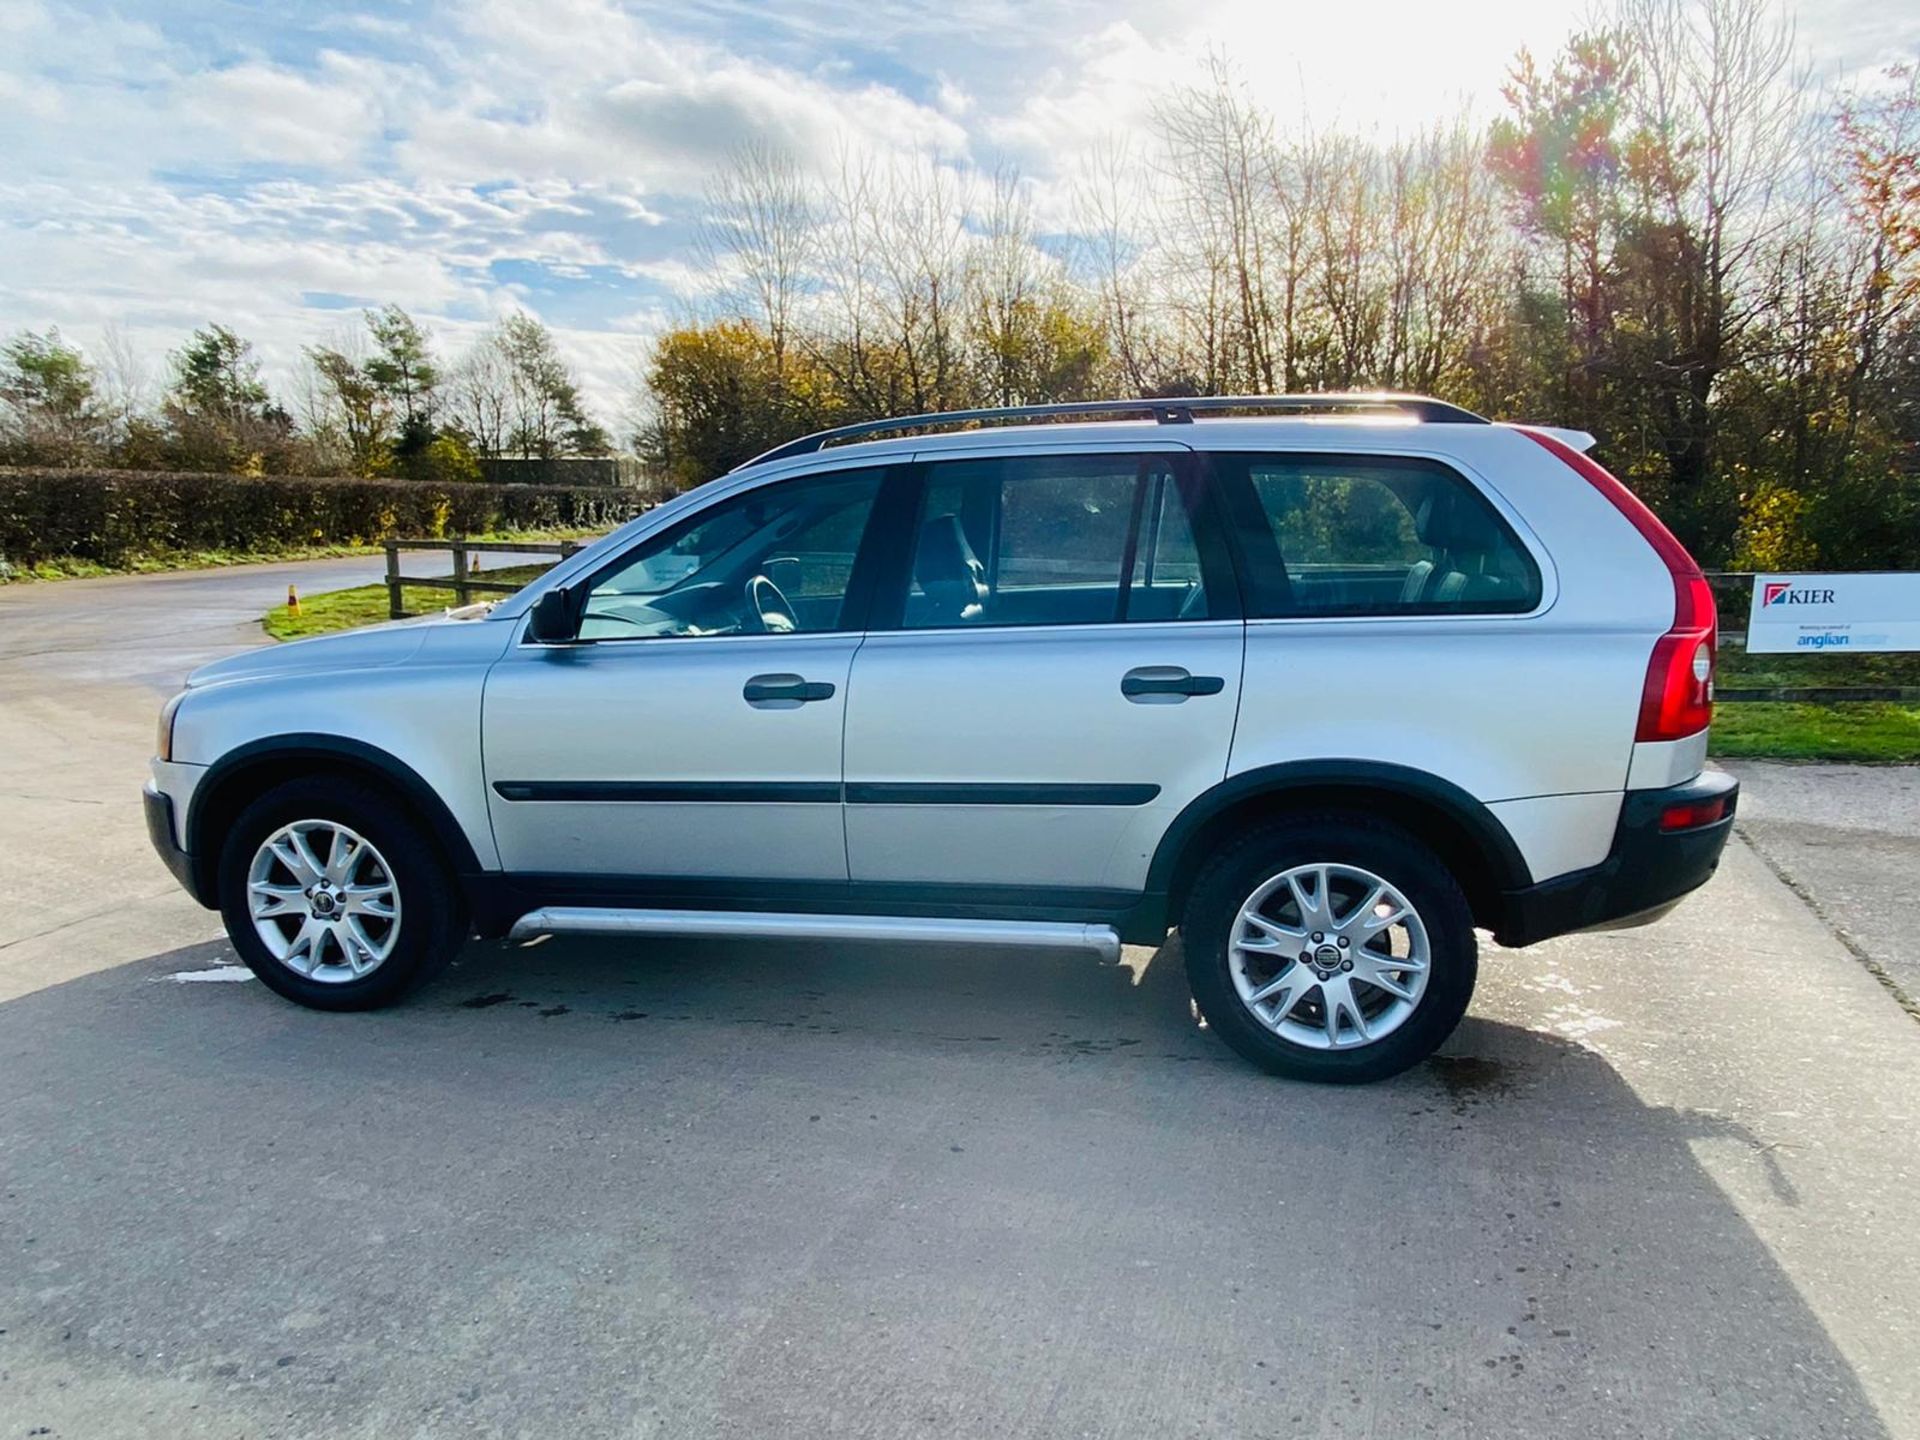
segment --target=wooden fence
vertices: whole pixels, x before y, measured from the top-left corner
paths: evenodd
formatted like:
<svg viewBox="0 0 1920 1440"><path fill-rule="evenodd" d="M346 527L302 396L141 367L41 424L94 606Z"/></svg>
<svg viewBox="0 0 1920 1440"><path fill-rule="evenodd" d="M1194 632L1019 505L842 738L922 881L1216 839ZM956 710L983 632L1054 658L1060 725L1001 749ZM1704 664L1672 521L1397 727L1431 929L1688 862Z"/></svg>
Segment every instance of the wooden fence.
<svg viewBox="0 0 1920 1440"><path fill-rule="evenodd" d="M395 619L406 618L402 588L408 586L452 589L457 607L471 603L474 593L511 594L522 588L525 582L509 583L475 578L471 557L487 553L553 555L558 561L579 551L588 541L537 542L446 540L389 540L385 541L386 573L390 616ZM404 576L400 570L401 551L452 552L452 576L433 577Z"/></svg>

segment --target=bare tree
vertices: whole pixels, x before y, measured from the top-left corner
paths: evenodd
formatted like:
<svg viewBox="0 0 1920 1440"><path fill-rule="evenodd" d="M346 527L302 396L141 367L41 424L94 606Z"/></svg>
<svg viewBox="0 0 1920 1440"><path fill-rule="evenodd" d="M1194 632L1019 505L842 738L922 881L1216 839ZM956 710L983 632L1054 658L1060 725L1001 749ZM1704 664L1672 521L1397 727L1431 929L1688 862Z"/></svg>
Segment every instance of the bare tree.
<svg viewBox="0 0 1920 1440"><path fill-rule="evenodd" d="M771 344L776 366L783 365L812 261L813 234L819 219L813 197L816 185L791 152L760 139L739 147L707 186L705 214L698 233L699 248L711 268L743 291L746 311L763 326Z"/></svg>
<svg viewBox="0 0 1920 1440"><path fill-rule="evenodd" d="M1012 405L1027 399L1034 324L1046 279L1035 244L1030 200L1016 171L1004 165L993 173L970 268L971 336L981 353L988 397L997 405Z"/></svg>
<svg viewBox="0 0 1920 1440"><path fill-rule="evenodd" d="M1316 210L1317 297L1326 314L1326 337L1319 382L1337 390L1367 383L1386 323L1387 303L1382 168L1378 153L1362 142L1344 137L1327 137L1321 159L1325 196Z"/></svg>
<svg viewBox="0 0 1920 1440"><path fill-rule="evenodd" d="M513 369L496 329L489 329L470 346L453 369L448 390L447 415L454 427L465 435L481 458L496 459L506 455L512 442L517 416Z"/></svg>
<svg viewBox="0 0 1920 1440"><path fill-rule="evenodd" d="M1852 312L1849 325L1851 359L1847 387L1849 448L1856 433L1866 391L1884 363L1887 336L1920 307L1920 66L1906 65L1888 71L1893 87L1878 96L1850 96L1842 103L1838 118L1840 175L1838 183L1848 220Z"/></svg>
<svg viewBox="0 0 1920 1440"><path fill-rule="evenodd" d="M96 393L110 440L122 440L138 419L151 412L158 400L158 390L151 367L142 356L125 327L115 321L103 328L96 366Z"/></svg>
<svg viewBox="0 0 1920 1440"><path fill-rule="evenodd" d="M1152 200L1137 182L1140 169L1134 154L1122 142L1112 141L1095 148L1074 190L1079 268L1095 297L1097 307L1128 390L1141 396L1155 389L1160 370L1153 338L1146 270L1151 242L1141 218Z"/></svg>
<svg viewBox="0 0 1920 1440"><path fill-rule="evenodd" d="M855 412L866 417L886 414L893 403L894 391L885 361L884 323L880 313L882 224L877 215L881 188L872 159L843 144L827 186L824 210L812 250L820 282L820 297L806 334L811 357L830 375Z"/></svg>
<svg viewBox="0 0 1920 1440"><path fill-rule="evenodd" d="M1194 242L1198 283L1189 295L1210 388L1273 390L1280 372L1269 254L1276 225L1275 187L1278 159L1271 117L1254 105L1230 66L1218 55L1210 57L1205 84L1180 89L1154 109L1154 121L1165 149L1165 174L1175 187L1177 216Z"/></svg>
<svg viewBox="0 0 1920 1440"><path fill-rule="evenodd" d="M952 169L932 162L918 167L895 166L887 171L878 214L881 227L876 254L880 281L879 306L897 353L900 372L895 393L915 413L948 408L962 375L960 338L966 283L966 200L960 179Z"/></svg>
<svg viewBox="0 0 1920 1440"><path fill-rule="evenodd" d="M1668 449L1675 484L1683 491L1696 490L1710 467L1713 388L1765 307L1764 287L1752 282L1792 215L1778 194L1779 179L1794 170L1794 152L1804 141L1805 74L1797 58L1793 26L1765 0L1620 0L1620 22L1639 76L1631 91L1646 144L1639 159L1640 180L1655 211L1665 222L1681 282L1672 304L1676 343L1666 377L1679 406Z"/></svg>

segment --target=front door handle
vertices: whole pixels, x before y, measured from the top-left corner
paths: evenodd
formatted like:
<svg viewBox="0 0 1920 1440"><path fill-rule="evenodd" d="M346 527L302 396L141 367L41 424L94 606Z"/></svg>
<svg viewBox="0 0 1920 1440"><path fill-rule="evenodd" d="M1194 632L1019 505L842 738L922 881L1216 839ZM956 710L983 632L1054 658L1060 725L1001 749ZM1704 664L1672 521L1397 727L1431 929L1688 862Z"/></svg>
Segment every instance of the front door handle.
<svg viewBox="0 0 1920 1440"><path fill-rule="evenodd" d="M1121 694L1133 703L1152 704L1181 703L1186 697L1213 695L1223 691L1225 684L1224 677L1192 674L1181 666L1148 666L1135 668L1124 675L1121 682Z"/></svg>
<svg viewBox="0 0 1920 1440"><path fill-rule="evenodd" d="M796 674L764 674L749 678L743 689L743 697L750 704L767 708L793 708L805 703L830 699L837 689L831 682L811 682Z"/></svg>

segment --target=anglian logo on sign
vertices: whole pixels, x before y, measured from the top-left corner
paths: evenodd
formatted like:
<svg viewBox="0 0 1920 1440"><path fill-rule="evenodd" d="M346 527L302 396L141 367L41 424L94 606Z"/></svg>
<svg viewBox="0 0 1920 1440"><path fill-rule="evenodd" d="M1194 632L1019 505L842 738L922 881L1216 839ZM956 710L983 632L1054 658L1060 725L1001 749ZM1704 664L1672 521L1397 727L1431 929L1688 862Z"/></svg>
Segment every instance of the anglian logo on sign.
<svg viewBox="0 0 1920 1440"><path fill-rule="evenodd" d="M1792 589L1792 582L1768 582L1764 584L1762 596L1762 608L1783 604L1834 604L1835 594L1833 589L1816 588Z"/></svg>

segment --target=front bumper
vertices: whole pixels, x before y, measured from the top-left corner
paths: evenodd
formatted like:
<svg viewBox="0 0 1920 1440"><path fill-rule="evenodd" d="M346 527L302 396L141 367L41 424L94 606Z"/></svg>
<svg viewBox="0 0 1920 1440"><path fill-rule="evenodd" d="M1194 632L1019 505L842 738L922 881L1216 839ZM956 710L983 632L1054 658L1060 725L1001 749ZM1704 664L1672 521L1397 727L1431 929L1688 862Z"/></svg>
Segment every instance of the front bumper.
<svg viewBox="0 0 1920 1440"><path fill-rule="evenodd" d="M1713 875L1731 831L1740 785L1731 775L1708 771L1679 786L1626 792L1612 850L1602 864L1504 894L1495 939L1504 946L1517 947L1576 931L1634 926L1658 920ZM1713 823L1680 830L1662 830L1661 817L1676 805L1697 804L1725 798L1724 817Z"/></svg>
<svg viewBox="0 0 1920 1440"><path fill-rule="evenodd" d="M172 800L150 781L143 789L142 795L147 831L154 848L169 871L179 883L198 899L192 856L177 844Z"/></svg>

